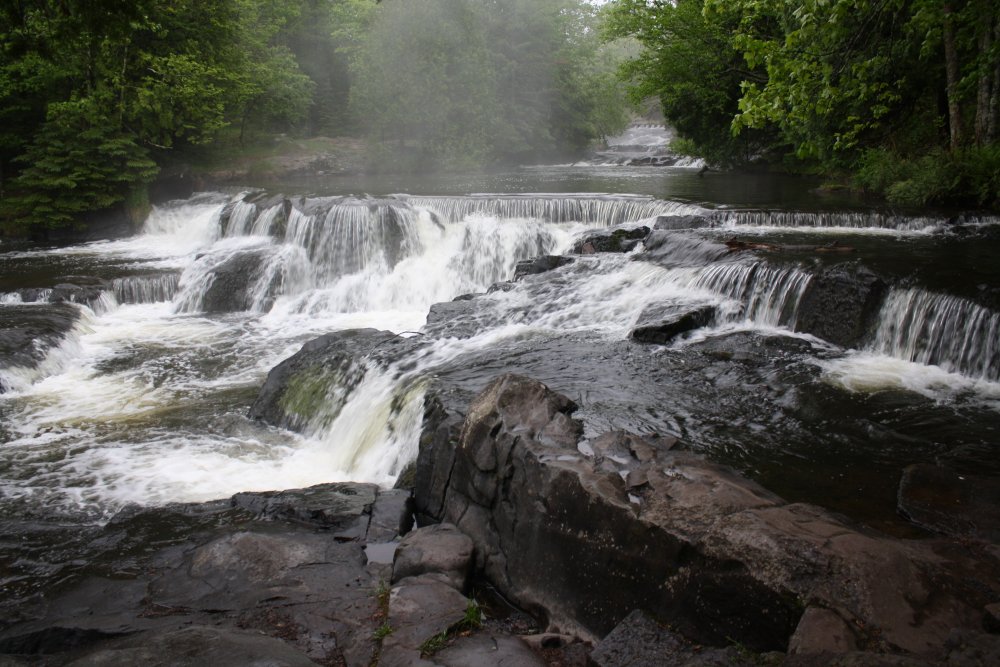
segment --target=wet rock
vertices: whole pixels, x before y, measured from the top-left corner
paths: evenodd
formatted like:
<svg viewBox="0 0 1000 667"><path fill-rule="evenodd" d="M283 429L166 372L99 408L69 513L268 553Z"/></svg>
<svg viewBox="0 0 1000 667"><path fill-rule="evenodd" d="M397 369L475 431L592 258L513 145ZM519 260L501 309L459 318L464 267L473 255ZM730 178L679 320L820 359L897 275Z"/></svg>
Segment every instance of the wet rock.
<svg viewBox="0 0 1000 667"><path fill-rule="evenodd" d="M279 639L263 636L258 633L198 625L174 630L146 633L124 639L66 664L75 667L133 667L138 664L152 667L166 667L176 665L268 665L276 667L314 667L315 663L306 655Z"/></svg>
<svg viewBox="0 0 1000 667"><path fill-rule="evenodd" d="M47 652L54 654L51 665L81 660L80 664L127 664L146 655L135 650L147 646L159 646L162 637L178 628L209 626L219 634L203 641L193 636L185 660L169 646L161 647L165 662L146 660L152 664L253 664L253 660L234 649L232 659L214 654L211 645L230 647L229 637L258 636L263 644L242 643L258 659L274 658L273 664L329 664L368 665L371 658L371 619L376 610L375 579L367 567L364 551L364 529L350 536L337 526L367 526L370 504L343 492L354 487L371 502L375 486L342 484L282 493L242 494L230 501L124 512L106 527L99 571L105 573L48 594L44 610L35 619L0 629L0 651L32 655Z"/></svg>
<svg viewBox="0 0 1000 667"><path fill-rule="evenodd" d="M411 492L407 489L380 490L371 511L371 517L366 537L368 542L381 543L390 541L398 537L407 535L413 527L413 513L411 505Z"/></svg>
<svg viewBox="0 0 1000 667"><path fill-rule="evenodd" d="M505 281L503 282L498 282L491 285L487 290L487 294L491 294L497 292L508 292L516 288L516 284L512 281Z"/></svg>
<svg viewBox="0 0 1000 667"><path fill-rule="evenodd" d="M948 469L927 464L916 464L906 468L899 486L898 501L899 511L912 522L922 527L942 534L976 538L1000 543L1000 479L958 473Z"/></svg>
<svg viewBox="0 0 1000 667"><path fill-rule="evenodd" d="M400 338L391 333L372 329L343 331L323 336L308 342L294 355L285 360L271 370L249 412L249 417L276 426L298 430L312 419L320 418L331 420L336 418L351 389L361 382L366 372L363 360L377 350L388 352L395 346L408 344L406 339Z"/></svg>
<svg viewBox="0 0 1000 667"><path fill-rule="evenodd" d="M662 215L657 217L654 226L654 230L661 230L672 231L690 229L698 229L711 226L711 222L707 217L694 215L690 215L670 216Z"/></svg>
<svg viewBox="0 0 1000 667"><path fill-rule="evenodd" d="M110 285L102 280L92 284L84 285L61 283L52 288L48 300L52 303L58 303L67 302L80 304L92 307L108 291L112 289Z"/></svg>
<svg viewBox="0 0 1000 667"><path fill-rule="evenodd" d="M878 633L862 640L918 656L937 655L952 627L980 627L983 607L1000 595L1000 562L990 554L971 555L946 544L905 542L861 531L814 506L789 503L731 471L683 451L631 447L624 458L617 443L601 445L608 455L592 458L579 452L581 425L571 417L575 404L528 378L508 375L496 379L470 405L450 461L437 471L434 462L420 461L417 468L437 473L419 475L414 499L421 513L456 525L474 541L477 566L506 598L548 619L549 626L592 640L606 635L634 608L646 609L692 642L720 647L736 642L755 652L784 651L802 617L804 604L843 611L857 627L876 628ZM445 439L432 439L437 457Z"/></svg>
<svg viewBox="0 0 1000 667"><path fill-rule="evenodd" d="M808 607L804 613L789 643L789 654L806 654L815 653L842 654L857 650L859 648L856 636L846 622L834 611L816 607Z"/></svg>
<svg viewBox="0 0 1000 667"><path fill-rule="evenodd" d="M485 299L469 298L434 304L430 307L426 320L425 332L436 337L447 337L468 338L478 334L493 323L491 303ZM501 283L506 284L513 286L513 283Z"/></svg>
<svg viewBox="0 0 1000 667"><path fill-rule="evenodd" d="M453 644L433 655L432 659L434 663L443 667L469 667L473 666L514 667L545 667L547 663L535 653L518 637L480 633L471 636L458 638Z"/></svg>
<svg viewBox="0 0 1000 667"><path fill-rule="evenodd" d="M987 605L984 609L984 614L983 627L987 631L994 634L1000 634L1000 603L994 603Z"/></svg>
<svg viewBox="0 0 1000 667"><path fill-rule="evenodd" d="M799 307L796 330L810 334L844 347L857 347L872 329L888 288L886 283L868 269L855 265L839 265L826 270L813 278L803 295Z"/></svg>
<svg viewBox="0 0 1000 667"><path fill-rule="evenodd" d="M644 309L630 335L632 339L639 342L665 345L671 342L681 335L699 328L708 326L715 320L717 313L717 308L708 305L690 310L679 310L675 307L659 305L654 305Z"/></svg>
<svg viewBox="0 0 1000 667"><path fill-rule="evenodd" d="M59 303L50 305L0 305L0 370L13 367L34 368L43 360L52 349L60 344L76 323L80 315L80 311L72 305ZM0 394L11 389L0 374Z"/></svg>
<svg viewBox="0 0 1000 667"><path fill-rule="evenodd" d="M277 492L237 493L232 499L232 505L249 511L258 519L291 521L332 531L337 537L345 539L357 539L366 536L371 511L376 502L378 487L372 484L332 483L301 489L295 489Z"/></svg>
<svg viewBox="0 0 1000 667"><path fill-rule="evenodd" d="M200 310L209 313L219 313L240 312L250 310L254 307L257 283L264 275L264 269L275 253L275 248L267 247L251 250L247 250L231 256L212 267L210 271L210 284L203 294L200 303ZM263 288L269 299L273 301L281 282L281 273L276 271L270 283ZM264 311L268 304L264 303Z"/></svg>
<svg viewBox="0 0 1000 667"><path fill-rule="evenodd" d="M398 665L425 664L418 662L423 645L429 640L446 634L449 629L463 621L469 601L450 584L436 575L428 574L405 579L392 588L389 599L388 624L392 631L383 641L380 665Z"/></svg>
<svg viewBox="0 0 1000 667"><path fill-rule="evenodd" d="M471 569L473 553L473 541L451 524L440 524L421 528L408 534L401 542L395 554L391 581L395 583L405 578L434 573L443 574L455 589L460 591L464 590Z"/></svg>
<svg viewBox="0 0 1000 667"><path fill-rule="evenodd" d="M647 227L638 227L633 229L617 229L587 236L574 244L573 252L579 254L591 254L599 252L614 252L618 253L629 252L639 245L648 235L651 230Z"/></svg>
<svg viewBox="0 0 1000 667"><path fill-rule="evenodd" d="M635 610L627 616L603 639L597 644L590 657L593 663L599 667L664 667L681 664L692 655L686 642L639 610Z"/></svg>
<svg viewBox="0 0 1000 667"><path fill-rule="evenodd" d="M946 664L950 667L975 667L1000 664L1000 636L983 634L967 630L956 629L949 637L946 645L948 649Z"/></svg>
<svg viewBox="0 0 1000 667"><path fill-rule="evenodd" d="M573 258L557 255L547 255L525 260L517 263L512 281L516 282L529 275L534 275L544 273L574 262Z"/></svg>

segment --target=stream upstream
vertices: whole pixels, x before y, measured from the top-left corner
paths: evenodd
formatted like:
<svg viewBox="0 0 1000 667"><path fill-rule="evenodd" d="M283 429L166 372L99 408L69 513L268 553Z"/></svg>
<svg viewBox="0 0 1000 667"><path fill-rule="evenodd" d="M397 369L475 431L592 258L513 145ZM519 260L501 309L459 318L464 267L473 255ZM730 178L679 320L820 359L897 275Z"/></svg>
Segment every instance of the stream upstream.
<svg viewBox="0 0 1000 667"><path fill-rule="evenodd" d="M208 501L243 491L294 488L345 479L391 485L416 454L426 378L437 377L475 392L500 372L515 371L540 379L578 402L588 438L610 428L677 435L689 448L733 466L791 501L815 502L894 535L915 534L895 513L896 490L903 467L923 461L970 473L1000 476L1000 218L896 214L820 197L802 179L699 173L697 168L579 164L452 179L365 180L344 178L272 188L269 193L211 192L157 206L135 237L63 247L0 247L0 597L11 607L90 566L89 544L100 527L126 506ZM246 415L268 371L318 335L363 326L424 338L426 344L396 367L375 369L316 414L296 433L255 422ZM855 346L843 347L797 330L798 301L816 274L840 263L873 270L888 286L870 331ZM661 251L578 255L572 263L477 297L476 307L426 325L430 307L511 279L517 262L541 255L570 255L575 243L594 230L648 226L693 215L708 223L675 231ZM636 343L629 336L645 310L656 305L681 310L711 305L714 321L665 346ZM752 252L719 253L720 242L735 239L759 246ZM782 248L825 248L838 252L782 252Z"/></svg>

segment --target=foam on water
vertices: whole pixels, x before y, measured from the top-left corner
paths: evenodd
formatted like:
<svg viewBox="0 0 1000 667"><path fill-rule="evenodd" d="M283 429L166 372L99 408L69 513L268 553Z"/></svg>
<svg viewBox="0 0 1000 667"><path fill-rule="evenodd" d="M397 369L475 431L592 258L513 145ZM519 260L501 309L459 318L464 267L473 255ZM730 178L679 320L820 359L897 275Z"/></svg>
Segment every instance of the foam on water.
<svg viewBox="0 0 1000 667"><path fill-rule="evenodd" d="M127 502L205 501L240 491L298 487L346 478L389 484L416 452L426 375L455 357L508 341L581 332L615 341L625 340L647 306L687 308L710 304L720 309L715 333L741 327L793 335L797 305L811 278L807 271L719 257L718 247L679 232L655 263L626 255L584 256L543 276L527 276L509 289L476 298L482 328L467 337L431 339L406 360L406 368L369 365L360 384L344 389L336 410L305 424L301 435L252 423L244 415L266 372L314 336L337 330L368 327L398 332L420 330L431 305L511 279L518 261L541 255L566 253L585 230L704 211L701 207L646 198L577 195L432 197L397 196L381 200L297 200L280 235L272 237L282 205L262 209L244 202L235 202L223 237L219 218L229 198L204 198L155 209L140 236L44 253L83 253L135 262L143 274L116 280L106 302L87 312L73 332L34 369L0 371L12 377L16 390L2 397L10 439L0 451L2 494L105 513ZM996 384L881 355L850 355L825 367L831 382L852 390L883 386L903 386L928 395L945 390L994 396ZM205 298L224 264L251 254L257 258L241 284L246 310L223 315L202 313ZM148 275L152 266L171 270L162 275Z"/></svg>

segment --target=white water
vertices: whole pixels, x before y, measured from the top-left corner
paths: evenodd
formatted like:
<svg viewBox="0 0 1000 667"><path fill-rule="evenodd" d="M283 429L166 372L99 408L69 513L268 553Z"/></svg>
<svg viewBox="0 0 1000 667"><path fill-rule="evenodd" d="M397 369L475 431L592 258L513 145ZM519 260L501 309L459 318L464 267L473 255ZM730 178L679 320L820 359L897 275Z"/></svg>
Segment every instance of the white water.
<svg viewBox="0 0 1000 667"><path fill-rule="evenodd" d="M507 340L585 332L613 341L624 340L646 306L663 304L685 308L712 303L722 312L721 331L737 326L769 330L795 325L797 303L810 278L806 271L730 262L700 266L710 255L697 241L678 247L674 265L642 262L625 255L586 256L565 267L479 298L487 325L471 338L432 340L407 369L370 367L336 413L306 424L302 435L252 424L242 415L267 371L316 335L349 328L370 327L397 332L420 331L430 306L511 278L516 262L544 254L565 254L582 231L624 223L647 223L655 216L704 212L703 208L642 197L544 196L399 197L388 200L339 200L292 209L281 236L271 236L282 207L232 206L224 236L220 219L227 200L211 197L155 209L142 234L132 239L36 253L43 256L80 255L135 263L139 276L117 280L102 307L86 312L70 335L35 370L4 369L14 391L0 397L11 438L0 451L0 493L57 507L81 508L104 515L127 502L147 504L220 498L239 491L299 487L347 478L389 484L414 454L422 407L422 375L448 359ZM252 252L261 258L246 280L239 313L202 314L206 294L225 263ZM846 388L861 391L879 383L861 381L859 364L828 366L829 376ZM930 393L939 385L992 392L992 385L951 375L915 388Z"/></svg>

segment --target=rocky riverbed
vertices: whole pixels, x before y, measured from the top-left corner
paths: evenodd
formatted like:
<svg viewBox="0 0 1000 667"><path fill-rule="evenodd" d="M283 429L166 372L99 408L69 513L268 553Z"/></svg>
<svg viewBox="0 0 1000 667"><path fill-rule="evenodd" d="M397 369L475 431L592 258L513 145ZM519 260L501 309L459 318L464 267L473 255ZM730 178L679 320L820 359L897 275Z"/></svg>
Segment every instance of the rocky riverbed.
<svg viewBox="0 0 1000 667"><path fill-rule="evenodd" d="M280 665L778 665L986 665L1000 659L1000 556L994 514L965 515L961 537L890 538L812 505L788 502L722 465L710 463L673 437L614 430L587 438L575 402L530 378L501 374L475 397L444 374L427 390L419 457L393 491L354 482L298 490L239 494L227 501L124 511L111 520L91 546L102 553L89 570L20 610L0 634L4 664L81 665L269 664ZM358 383L368 367L414 354L423 342L370 329L322 336L271 372L251 412L256 418L295 428L297 378L323 368L332 376ZM922 479L916 499L913 474L899 497L928 511L927 489L950 487Z"/></svg>

